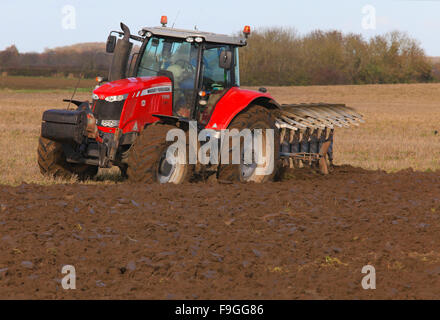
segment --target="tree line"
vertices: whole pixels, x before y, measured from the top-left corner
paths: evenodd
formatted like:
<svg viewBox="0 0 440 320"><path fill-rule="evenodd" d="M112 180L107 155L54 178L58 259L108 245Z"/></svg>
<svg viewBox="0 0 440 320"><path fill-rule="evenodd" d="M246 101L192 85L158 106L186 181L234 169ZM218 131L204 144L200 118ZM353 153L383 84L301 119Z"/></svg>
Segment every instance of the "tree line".
<svg viewBox="0 0 440 320"><path fill-rule="evenodd" d="M406 34L398 31L382 35L366 40L360 34L343 34L338 31L314 31L302 36L292 29L276 28L268 28L253 33L248 42L248 46L242 49L240 56L241 75L243 84L248 85L317 85L395 83L430 82L439 79L435 76L438 65L433 65L417 41Z"/></svg>
<svg viewBox="0 0 440 320"><path fill-rule="evenodd" d="M63 77L74 76L79 76L81 73L84 78L93 78L98 75L107 75L109 66L111 61L112 56L105 52L104 45L99 46L92 49L80 50L46 50L42 53L19 53L15 45L13 45L0 52L0 72L5 72L9 75L30 76L59 76Z"/></svg>
<svg viewBox="0 0 440 320"><path fill-rule="evenodd" d="M302 85L367 84L429 82L440 80L440 61L429 60L418 41L402 32L394 32L383 35L379 35L367 40L359 34L344 34L338 31L315 31L300 36L294 29L278 28L267 28L256 31L250 36L247 46L241 49L240 54L241 80L243 85L270 85L277 86ZM105 43L93 45L80 45L37 53L19 53L14 45L0 52L0 74L31 76L77 76L81 74L85 77L93 78L97 75L107 75L112 56L105 52Z"/></svg>

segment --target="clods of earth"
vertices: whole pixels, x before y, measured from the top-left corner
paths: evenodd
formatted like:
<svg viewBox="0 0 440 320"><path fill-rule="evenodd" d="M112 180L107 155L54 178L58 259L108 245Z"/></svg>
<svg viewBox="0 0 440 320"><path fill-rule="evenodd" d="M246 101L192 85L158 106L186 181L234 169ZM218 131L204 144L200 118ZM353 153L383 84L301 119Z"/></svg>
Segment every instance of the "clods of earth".
<svg viewBox="0 0 440 320"><path fill-rule="evenodd" d="M183 185L133 185L122 183L111 185L92 185L76 184L47 186L23 184L17 187L0 186L0 299L309 299L437 299L440 295L440 174L407 170L390 174L380 171L369 171L342 165L327 177L304 170L293 171L286 181L261 184L239 184L199 183ZM64 290L62 284L64 265L74 266L76 275L76 290ZM361 279L369 275L361 272L366 264L375 267L376 289L364 290Z"/></svg>

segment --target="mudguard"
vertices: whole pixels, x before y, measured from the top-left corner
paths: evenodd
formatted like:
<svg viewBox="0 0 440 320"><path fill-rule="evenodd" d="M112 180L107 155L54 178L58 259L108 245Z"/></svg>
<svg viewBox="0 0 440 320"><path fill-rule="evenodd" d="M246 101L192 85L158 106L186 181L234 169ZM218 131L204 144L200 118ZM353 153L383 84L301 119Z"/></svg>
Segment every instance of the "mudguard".
<svg viewBox="0 0 440 320"><path fill-rule="evenodd" d="M238 87L233 87L220 99L216 105L209 122L205 128L217 130L227 129L230 123L235 117L238 114L252 104L258 104L266 107L272 109L280 108L279 104L276 102L270 94L257 91L242 89Z"/></svg>

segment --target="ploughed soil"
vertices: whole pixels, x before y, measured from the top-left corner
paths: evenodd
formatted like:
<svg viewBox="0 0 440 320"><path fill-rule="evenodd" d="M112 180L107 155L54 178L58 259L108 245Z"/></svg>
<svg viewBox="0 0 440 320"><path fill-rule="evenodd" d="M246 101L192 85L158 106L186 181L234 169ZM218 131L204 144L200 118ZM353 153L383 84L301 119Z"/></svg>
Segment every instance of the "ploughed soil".
<svg viewBox="0 0 440 320"><path fill-rule="evenodd" d="M291 172L287 181L263 184L234 184L202 183L183 185L89 185L79 184L46 186L22 184L18 187L0 186L0 298L85 299L312 299L415 299L440 297L440 174L404 171L392 174L342 166L326 177L304 170ZM63 265L74 265L76 272L76 290L63 290L61 283ZM376 290L363 290L361 283L365 264L374 266L376 273Z"/></svg>

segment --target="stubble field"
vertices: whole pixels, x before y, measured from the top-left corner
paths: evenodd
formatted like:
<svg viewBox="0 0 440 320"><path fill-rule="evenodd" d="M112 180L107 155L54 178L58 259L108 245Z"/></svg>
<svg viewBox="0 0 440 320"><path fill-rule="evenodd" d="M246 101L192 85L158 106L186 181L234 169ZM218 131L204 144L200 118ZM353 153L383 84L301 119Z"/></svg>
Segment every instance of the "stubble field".
<svg viewBox="0 0 440 320"><path fill-rule="evenodd" d="M337 131L335 137L335 164L347 164L373 170L380 169L391 172L409 168L419 171L434 171L440 168L440 84L415 84L409 85L326 86L306 87L280 87L268 88L270 93L281 103L319 102L344 103L355 108L365 116L366 123L353 130L342 129ZM0 147L3 152L0 155L0 183L17 185L24 181L28 183L53 183L53 180L41 177L36 161L36 148L39 134L42 112L49 108L62 108L68 106L61 100L72 96L70 91L20 92L9 90L0 90ZM118 170L103 170L98 180L117 180ZM76 95L77 99L91 100L90 92L81 92Z"/></svg>

